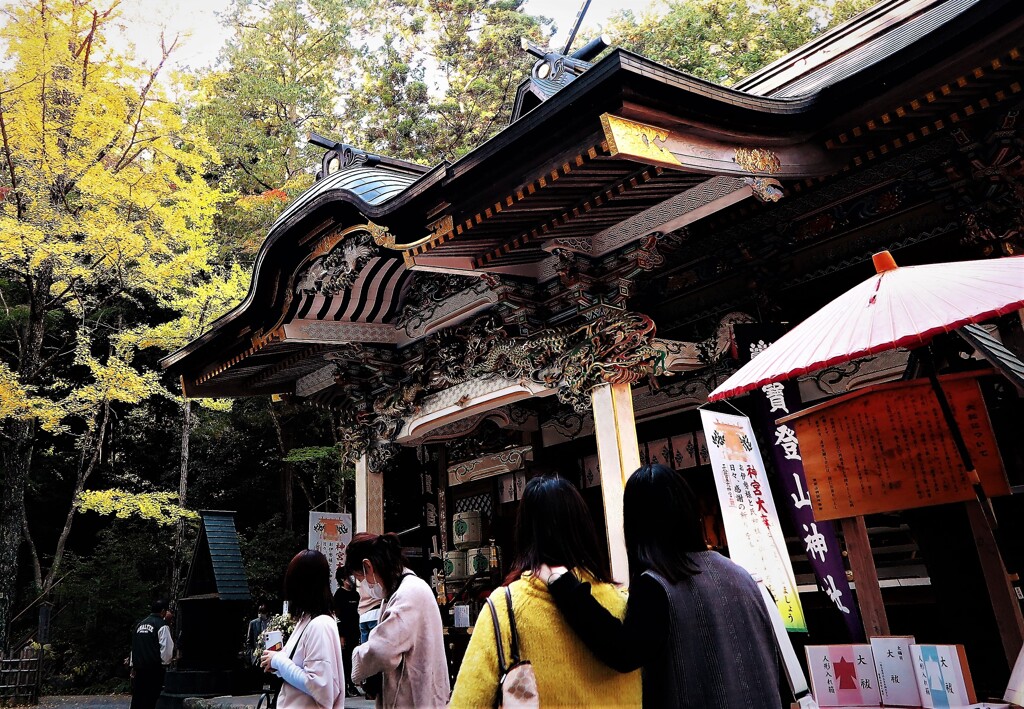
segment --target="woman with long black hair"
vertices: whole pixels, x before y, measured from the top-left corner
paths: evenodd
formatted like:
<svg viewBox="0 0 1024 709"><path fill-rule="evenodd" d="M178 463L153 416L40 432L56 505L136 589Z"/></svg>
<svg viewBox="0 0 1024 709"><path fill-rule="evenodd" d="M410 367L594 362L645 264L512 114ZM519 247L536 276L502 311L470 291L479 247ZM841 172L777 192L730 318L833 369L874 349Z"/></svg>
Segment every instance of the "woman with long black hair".
<svg viewBox="0 0 1024 709"><path fill-rule="evenodd" d="M558 612L546 585L535 574L546 565L562 565L588 582L588 595L603 613L616 620L625 615L625 595L613 584L588 508L576 488L568 480L554 475L530 479L522 495L515 532L516 554L507 582L521 658L531 663L536 677L536 691L541 707L602 707L641 706L639 673L620 674L598 661L575 635ZM451 709L472 709L495 706L500 678L496 635L490 610L486 605L478 618L458 676L450 705ZM489 597L495 608L504 655L508 659L512 634L505 586L500 588Z"/></svg>
<svg viewBox="0 0 1024 709"><path fill-rule="evenodd" d="M629 599L624 621L614 616L597 602L588 581L562 566L548 564L539 571L566 620L598 658L619 672L643 671L643 705L650 708L779 709L781 705L777 654L770 616L755 581L746 570L706 546L694 495L682 475L659 464L642 466L627 481L624 494L624 532L631 579Z"/></svg>

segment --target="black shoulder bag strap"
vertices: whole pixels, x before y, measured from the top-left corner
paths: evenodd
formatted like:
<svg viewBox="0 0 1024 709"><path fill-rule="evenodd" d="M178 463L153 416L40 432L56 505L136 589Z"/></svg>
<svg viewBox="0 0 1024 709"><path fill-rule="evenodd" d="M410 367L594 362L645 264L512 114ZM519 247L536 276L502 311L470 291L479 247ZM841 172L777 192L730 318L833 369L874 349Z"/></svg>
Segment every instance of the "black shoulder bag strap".
<svg viewBox="0 0 1024 709"><path fill-rule="evenodd" d="M313 621L312 616L310 619L300 632L293 647L288 656L289 660L293 660L294 655L298 647L302 637L305 631Z"/></svg>
<svg viewBox="0 0 1024 709"><path fill-rule="evenodd" d="M492 600L489 597L486 601L490 611L493 623L496 643L499 674L499 686L507 673L508 667L505 662L503 645L498 617L498 613Z"/></svg>
<svg viewBox="0 0 1024 709"><path fill-rule="evenodd" d="M506 594L507 608L510 627L510 658L511 662L510 667L520 663L521 659L519 651L519 642L517 629L513 609L512 597L510 587L506 586L505 590Z"/></svg>
<svg viewBox="0 0 1024 709"><path fill-rule="evenodd" d="M489 607L494 628L498 660L500 681L504 679L510 668L521 662L518 633L513 610L511 591L509 587L505 587L506 602L510 629L510 663L506 664L504 651L498 616L498 612L492 599L488 598L487 603Z"/></svg>

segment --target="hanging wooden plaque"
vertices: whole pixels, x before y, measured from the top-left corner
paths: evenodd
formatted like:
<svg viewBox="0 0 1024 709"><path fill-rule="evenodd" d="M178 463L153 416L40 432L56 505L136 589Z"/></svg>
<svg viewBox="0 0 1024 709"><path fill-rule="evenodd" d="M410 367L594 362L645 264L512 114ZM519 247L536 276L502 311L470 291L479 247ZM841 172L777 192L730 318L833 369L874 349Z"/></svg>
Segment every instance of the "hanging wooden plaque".
<svg viewBox="0 0 1024 709"><path fill-rule="evenodd" d="M931 385L926 379L875 385L777 420L778 424L794 428L799 445L794 454L801 456L807 480L809 498L817 520L827 520L973 499L974 493ZM1010 494L1009 486L977 378L986 371L948 375L940 378L986 493L991 496Z"/></svg>
<svg viewBox="0 0 1024 709"><path fill-rule="evenodd" d="M527 461L533 460L532 446L521 447L513 447L479 458L455 464L448 467L448 473L449 487L470 481L482 479L523 469Z"/></svg>

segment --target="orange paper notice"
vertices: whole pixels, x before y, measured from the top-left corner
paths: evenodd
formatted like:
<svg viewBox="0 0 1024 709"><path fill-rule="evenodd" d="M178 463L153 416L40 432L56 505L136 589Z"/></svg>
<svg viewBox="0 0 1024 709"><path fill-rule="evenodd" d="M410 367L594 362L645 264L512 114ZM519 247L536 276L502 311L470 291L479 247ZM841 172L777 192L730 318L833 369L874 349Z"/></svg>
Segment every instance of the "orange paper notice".
<svg viewBox="0 0 1024 709"><path fill-rule="evenodd" d="M816 520L827 520L973 499L974 493L933 389L926 379L872 386L778 420L796 430L809 493ZM940 378L986 493L991 496L1009 494L1008 482L975 372Z"/></svg>

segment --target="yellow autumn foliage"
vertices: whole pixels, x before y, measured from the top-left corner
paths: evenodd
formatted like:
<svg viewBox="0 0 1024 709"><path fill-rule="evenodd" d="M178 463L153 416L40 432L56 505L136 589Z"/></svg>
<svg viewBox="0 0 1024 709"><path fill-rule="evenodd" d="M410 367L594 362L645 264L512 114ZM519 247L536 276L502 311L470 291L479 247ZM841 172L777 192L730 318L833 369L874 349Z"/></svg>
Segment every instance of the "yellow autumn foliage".
<svg viewBox="0 0 1024 709"><path fill-rule="evenodd" d="M32 387L22 385L15 374L6 364L0 361L0 419L37 419L44 430L53 433L60 433L63 429L61 422L64 412L59 406L45 398L33 396Z"/></svg>
<svg viewBox="0 0 1024 709"><path fill-rule="evenodd" d="M169 492L157 492L133 493L118 489L88 490L80 493L75 504L80 511L89 511L104 515L113 515L122 519L134 517L154 521L161 525L170 525L182 520L198 519L198 514L176 504L177 494Z"/></svg>
<svg viewBox="0 0 1024 709"><path fill-rule="evenodd" d="M0 278L38 296L21 305L31 321L46 329L59 320L63 338L70 321L70 348L44 336L41 347L0 361L0 420L37 417L44 428L56 431L71 418L81 417L90 428L103 401L134 404L164 392L156 373L139 366L135 354L142 347L157 346L170 350L199 333L241 293L241 271L218 275L210 264L216 253L214 218L227 197L202 177L219 159L200 126L188 122L172 98L174 86L164 80L159 66L143 67L107 45L104 31L117 17L116 3L101 5L95 0L15 0L5 9L6 21L0 28L0 126ZM179 314L163 324L124 321L121 305L154 302ZM57 358L88 373L71 383L58 380L47 363Z"/></svg>

